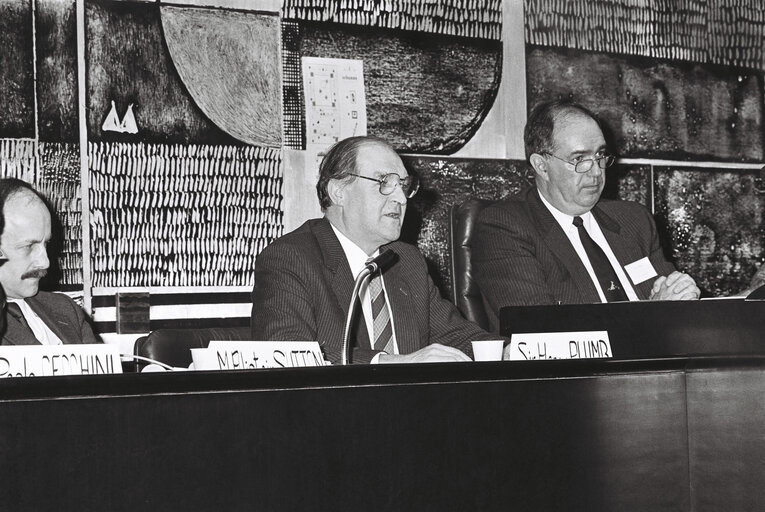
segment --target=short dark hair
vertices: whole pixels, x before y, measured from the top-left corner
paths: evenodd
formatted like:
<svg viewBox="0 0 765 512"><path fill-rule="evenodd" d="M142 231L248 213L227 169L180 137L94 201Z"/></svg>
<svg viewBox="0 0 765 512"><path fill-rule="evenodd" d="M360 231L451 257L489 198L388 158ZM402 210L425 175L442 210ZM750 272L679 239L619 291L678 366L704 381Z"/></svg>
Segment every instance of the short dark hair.
<svg viewBox="0 0 765 512"><path fill-rule="evenodd" d="M355 136L337 142L328 150L319 167L319 179L316 186L318 199L322 210L326 210L332 203L327 190L330 180L335 179L356 178L352 175L357 172L356 160L359 149L363 146L369 144L379 144L394 150L390 144L382 139L372 136Z"/></svg>
<svg viewBox="0 0 765 512"><path fill-rule="evenodd" d="M538 104L533 108L528 117L524 132L525 153L527 162L532 154L550 152L554 150L553 132L556 121L563 117L573 114L583 115L592 119L602 128L600 121L594 113L582 106L569 100L556 100Z"/></svg>
<svg viewBox="0 0 765 512"><path fill-rule="evenodd" d="M47 203L43 197L28 182L15 178L2 178L0 181L0 237L4 231L5 220L4 217L4 209L5 205L10 198L18 193L25 191L29 192L40 199L47 205Z"/></svg>

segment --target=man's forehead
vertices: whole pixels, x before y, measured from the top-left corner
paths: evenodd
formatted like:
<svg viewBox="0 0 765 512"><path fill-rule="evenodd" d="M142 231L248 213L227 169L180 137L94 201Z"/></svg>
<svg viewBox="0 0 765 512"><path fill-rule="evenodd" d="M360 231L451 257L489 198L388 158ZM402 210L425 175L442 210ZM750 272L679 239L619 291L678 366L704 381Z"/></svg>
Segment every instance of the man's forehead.
<svg viewBox="0 0 765 512"><path fill-rule="evenodd" d="M387 146L379 143L371 142L360 147L356 156L356 165L358 170L365 170L380 175L395 173L401 174L405 176L408 174L401 158L394 150Z"/></svg>
<svg viewBox="0 0 765 512"><path fill-rule="evenodd" d="M4 208L3 213L6 230L15 226L35 226L41 224L45 224L50 232L51 215L45 203L38 197L34 194L27 192L15 194L7 199Z"/></svg>
<svg viewBox="0 0 765 512"><path fill-rule="evenodd" d="M6 198L4 211L6 214L11 213L19 208L28 207L34 207L35 205L39 205L47 209L43 201L34 193L25 189L21 189Z"/></svg>
<svg viewBox="0 0 765 512"><path fill-rule="evenodd" d="M578 113L559 118L555 124L553 134L553 144L560 147L572 150L580 150L593 149L588 146L595 145L600 146L605 144L603 133L596 121L589 117Z"/></svg>

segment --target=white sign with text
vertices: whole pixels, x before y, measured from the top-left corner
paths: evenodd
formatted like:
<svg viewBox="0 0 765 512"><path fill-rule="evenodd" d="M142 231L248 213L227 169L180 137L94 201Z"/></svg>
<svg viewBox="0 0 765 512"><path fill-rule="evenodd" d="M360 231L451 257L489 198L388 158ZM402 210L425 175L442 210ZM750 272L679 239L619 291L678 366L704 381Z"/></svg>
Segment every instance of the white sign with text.
<svg viewBox="0 0 765 512"><path fill-rule="evenodd" d="M97 375L122 373L119 349L116 345L104 344L73 344L69 345L34 345L0 346L0 378L7 377L23 377L77 375Z"/></svg>
<svg viewBox="0 0 765 512"><path fill-rule="evenodd" d="M330 363L325 362L318 342L294 341L217 341L212 341L207 349L192 349L193 368L197 370L234 370L268 368L285 368L323 366Z"/></svg>
<svg viewBox="0 0 765 512"><path fill-rule="evenodd" d="M516 361L562 359L590 359L609 358L613 356L607 331L579 331L575 332L532 333L512 334L511 339L509 359Z"/></svg>

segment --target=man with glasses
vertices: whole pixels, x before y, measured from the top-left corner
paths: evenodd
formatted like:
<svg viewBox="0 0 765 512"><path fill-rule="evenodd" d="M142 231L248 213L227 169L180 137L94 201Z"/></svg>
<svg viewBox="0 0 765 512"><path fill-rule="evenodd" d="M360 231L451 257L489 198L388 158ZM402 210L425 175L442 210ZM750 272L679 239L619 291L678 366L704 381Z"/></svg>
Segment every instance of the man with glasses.
<svg viewBox="0 0 765 512"><path fill-rule="evenodd" d="M408 174L400 158L390 145L380 139L365 136L346 139L334 145L320 164L317 194L325 217L308 221L296 230L271 244L257 257L251 328L254 340L315 340L321 344L328 359L334 363L341 361L343 331L355 280L370 259L390 248L398 259L369 278L359 293L361 312L352 325L350 341L352 363L384 363L469 361L470 341L495 338L461 317L453 305L442 298L428 275L425 261L417 247L398 241L408 201L419 190L416 177Z"/></svg>
<svg viewBox="0 0 765 512"><path fill-rule="evenodd" d="M614 157L609 154L599 121L590 111L577 104L556 101L538 105L530 113L524 133L525 150L528 161L535 174L535 186L516 196L500 201L482 211L478 222L472 262L493 331L498 329L498 311L503 306L641 300L670 300L697 299L700 293L691 277L678 271L665 258L659 244L656 227L650 211L634 202L601 200L607 170L614 162Z"/></svg>

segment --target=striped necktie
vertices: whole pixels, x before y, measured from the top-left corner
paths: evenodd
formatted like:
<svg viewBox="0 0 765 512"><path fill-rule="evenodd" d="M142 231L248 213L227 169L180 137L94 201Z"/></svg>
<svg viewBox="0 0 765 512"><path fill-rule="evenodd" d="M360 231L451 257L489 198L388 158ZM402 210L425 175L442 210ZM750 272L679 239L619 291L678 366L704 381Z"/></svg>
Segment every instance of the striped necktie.
<svg viewBox="0 0 765 512"><path fill-rule="evenodd" d="M394 342L392 325L382 285L381 273L378 271L373 274L368 287L372 307L373 329L374 339L373 348L390 354L394 354Z"/></svg>

